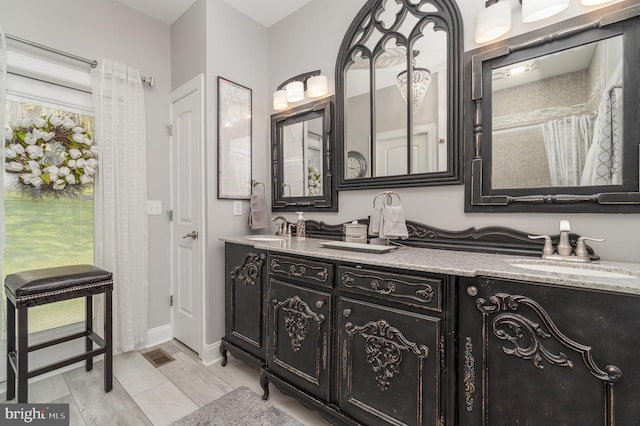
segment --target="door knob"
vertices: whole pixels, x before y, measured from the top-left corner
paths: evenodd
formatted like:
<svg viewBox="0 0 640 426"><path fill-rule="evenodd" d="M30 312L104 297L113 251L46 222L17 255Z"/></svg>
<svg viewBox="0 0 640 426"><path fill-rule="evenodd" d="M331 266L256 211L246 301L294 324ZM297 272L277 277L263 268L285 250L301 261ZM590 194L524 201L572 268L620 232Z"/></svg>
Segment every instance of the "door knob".
<svg viewBox="0 0 640 426"><path fill-rule="evenodd" d="M194 239L194 240L198 238L198 232L194 230L194 231L191 232L187 234L182 237L183 239L190 238Z"/></svg>

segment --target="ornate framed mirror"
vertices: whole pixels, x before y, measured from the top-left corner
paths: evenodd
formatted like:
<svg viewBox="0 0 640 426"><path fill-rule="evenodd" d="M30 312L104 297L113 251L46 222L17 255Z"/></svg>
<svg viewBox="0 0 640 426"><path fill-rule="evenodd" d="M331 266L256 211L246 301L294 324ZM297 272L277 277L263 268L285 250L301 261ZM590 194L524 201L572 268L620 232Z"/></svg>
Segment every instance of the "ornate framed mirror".
<svg viewBox="0 0 640 426"><path fill-rule="evenodd" d="M335 98L331 96L271 116L272 189L272 211L338 211L337 196L332 167L333 146L332 107Z"/></svg>
<svg viewBox="0 0 640 426"><path fill-rule="evenodd" d="M624 8L615 5L540 30L469 52L465 58L465 78L468 83L465 95L465 155L467 160L465 181L466 189L465 212L587 212L624 213L640 211L638 134L640 129L638 74L640 67L640 5Z"/></svg>
<svg viewBox="0 0 640 426"><path fill-rule="evenodd" d="M354 19L342 42L336 64L336 137L339 189L380 188L450 184L461 183L462 87L461 65L463 48L461 16L454 1L440 0L369 0Z"/></svg>

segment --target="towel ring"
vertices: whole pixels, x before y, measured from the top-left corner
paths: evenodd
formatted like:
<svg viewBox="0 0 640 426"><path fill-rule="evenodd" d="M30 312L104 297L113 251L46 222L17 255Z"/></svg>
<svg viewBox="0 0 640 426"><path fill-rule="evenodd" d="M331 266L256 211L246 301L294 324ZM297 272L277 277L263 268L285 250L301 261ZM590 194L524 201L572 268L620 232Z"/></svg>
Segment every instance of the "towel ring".
<svg viewBox="0 0 640 426"><path fill-rule="evenodd" d="M265 187L264 183L256 180L252 180L252 188L257 187L255 186L261 185L262 187L263 193L265 193Z"/></svg>
<svg viewBox="0 0 640 426"><path fill-rule="evenodd" d="M395 192L393 191L384 191L379 193L374 197L373 203L373 207L375 207L377 202L378 198L382 196L383 198L383 206L389 206L393 205L393 196L397 197L398 203L399 206L401 203L401 199L399 195Z"/></svg>

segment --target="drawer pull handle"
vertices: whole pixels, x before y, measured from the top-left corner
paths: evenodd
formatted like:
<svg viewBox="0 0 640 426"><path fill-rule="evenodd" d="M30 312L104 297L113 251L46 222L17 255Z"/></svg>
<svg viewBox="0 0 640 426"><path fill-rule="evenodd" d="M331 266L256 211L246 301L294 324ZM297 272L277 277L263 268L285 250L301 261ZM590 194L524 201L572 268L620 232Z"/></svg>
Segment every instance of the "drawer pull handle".
<svg viewBox="0 0 640 426"><path fill-rule="evenodd" d="M477 295L478 293L478 289L474 286L469 286L467 289L467 293L468 295L473 297Z"/></svg>
<svg viewBox="0 0 640 426"><path fill-rule="evenodd" d="M315 304L318 309L322 308L324 305L324 301L316 301L316 304Z"/></svg>
<svg viewBox="0 0 640 426"><path fill-rule="evenodd" d="M349 308L343 310L343 316L348 318L351 314L351 309L347 309Z"/></svg>

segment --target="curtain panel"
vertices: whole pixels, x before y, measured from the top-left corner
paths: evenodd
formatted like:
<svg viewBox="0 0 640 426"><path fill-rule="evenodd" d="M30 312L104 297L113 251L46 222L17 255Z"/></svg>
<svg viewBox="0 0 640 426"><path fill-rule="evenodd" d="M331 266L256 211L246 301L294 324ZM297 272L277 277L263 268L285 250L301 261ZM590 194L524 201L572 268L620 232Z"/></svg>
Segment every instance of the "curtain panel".
<svg viewBox="0 0 640 426"><path fill-rule="evenodd" d="M6 99L7 77L7 47L5 33L0 25L0 130L4 136L6 125ZM3 268L3 262L5 249L6 237L4 199L4 168L2 174L3 179L0 179L0 277L4 277ZM6 357L6 326L5 303L0 303L0 343L2 343L2 349L0 349L0 356ZM5 164L5 141L3 136L0 146L0 157ZM4 289L2 289L1 294L4 295Z"/></svg>
<svg viewBox="0 0 640 426"><path fill-rule="evenodd" d="M148 231L146 209L147 190L144 92L139 71L107 59L100 59L96 68L91 71L92 86L95 106L95 139L99 148L99 171L97 175L95 188L95 264L114 273L113 329L114 349L125 352L133 350L145 341L147 329L148 293Z"/></svg>
<svg viewBox="0 0 640 426"><path fill-rule="evenodd" d="M571 187L580 185L580 180L589 148L591 144L592 134L591 130L593 118L589 115L580 115L549 121L541 125L545 147L547 151L551 185L555 187Z"/></svg>

